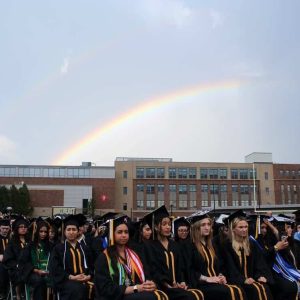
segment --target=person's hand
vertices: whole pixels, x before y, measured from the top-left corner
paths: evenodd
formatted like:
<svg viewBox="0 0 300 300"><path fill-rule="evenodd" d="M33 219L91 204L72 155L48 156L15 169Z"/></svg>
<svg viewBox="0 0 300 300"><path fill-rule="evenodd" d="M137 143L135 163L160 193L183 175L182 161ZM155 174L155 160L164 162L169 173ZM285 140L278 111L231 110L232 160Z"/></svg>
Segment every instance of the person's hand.
<svg viewBox="0 0 300 300"><path fill-rule="evenodd" d="M180 288L186 290L187 290L188 287L185 282L180 282L182 283L178 283L178 288Z"/></svg>
<svg viewBox="0 0 300 300"><path fill-rule="evenodd" d="M3 259L3 255L1 253L0 257L0 261L1 263Z"/></svg>
<svg viewBox="0 0 300 300"><path fill-rule="evenodd" d="M250 285L254 283L256 281L252 278L247 278L244 283L248 285Z"/></svg>
<svg viewBox="0 0 300 300"><path fill-rule="evenodd" d="M138 285L137 284L138 290L139 292L144 291L151 292L155 290L156 288L156 284L152 281L148 280L143 283Z"/></svg>
<svg viewBox="0 0 300 300"><path fill-rule="evenodd" d="M221 279L220 280L219 276L215 276L211 277L207 277L206 282L211 283L220 283Z"/></svg>
<svg viewBox="0 0 300 300"><path fill-rule="evenodd" d="M278 241L274 247L278 249L279 251L287 248L289 245L288 241L285 239L286 240Z"/></svg>
<svg viewBox="0 0 300 300"><path fill-rule="evenodd" d="M264 277L263 276L259 277L257 281L262 283L266 283L267 281L268 280Z"/></svg>
<svg viewBox="0 0 300 300"><path fill-rule="evenodd" d="M223 284L227 284L227 282L226 278L223 274L219 274L219 276L218 276L220 280L220 282L218 283Z"/></svg>
<svg viewBox="0 0 300 300"><path fill-rule="evenodd" d="M82 274L74 275L70 275L69 278L71 280L83 282L84 280L85 282L86 276L83 272Z"/></svg>

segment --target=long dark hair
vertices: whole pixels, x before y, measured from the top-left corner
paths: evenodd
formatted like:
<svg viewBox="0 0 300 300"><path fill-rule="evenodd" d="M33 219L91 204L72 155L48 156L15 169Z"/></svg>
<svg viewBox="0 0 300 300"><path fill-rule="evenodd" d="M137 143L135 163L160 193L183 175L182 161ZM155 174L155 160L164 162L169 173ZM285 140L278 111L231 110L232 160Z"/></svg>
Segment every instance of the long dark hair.
<svg viewBox="0 0 300 300"><path fill-rule="evenodd" d="M37 249L39 247L39 243L41 243L40 237L39 236L39 232L42 227L46 227L47 231L47 237L42 241L44 248L44 250L48 253L50 250L49 237L49 233L50 227L48 223L44 221L41 221L36 224L36 230L34 234L33 244Z"/></svg>

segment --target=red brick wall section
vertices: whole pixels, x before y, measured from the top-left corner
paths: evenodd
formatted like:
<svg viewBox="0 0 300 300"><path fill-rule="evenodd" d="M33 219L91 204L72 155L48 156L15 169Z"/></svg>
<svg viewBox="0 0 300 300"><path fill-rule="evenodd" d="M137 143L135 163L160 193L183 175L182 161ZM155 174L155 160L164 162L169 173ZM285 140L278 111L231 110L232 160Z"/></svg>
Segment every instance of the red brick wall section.
<svg viewBox="0 0 300 300"><path fill-rule="evenodd" d="M35 207L46 207L59 206L63 206L64 202L64 191L62 190L30 190L30 194L32 206Z"/></svg>

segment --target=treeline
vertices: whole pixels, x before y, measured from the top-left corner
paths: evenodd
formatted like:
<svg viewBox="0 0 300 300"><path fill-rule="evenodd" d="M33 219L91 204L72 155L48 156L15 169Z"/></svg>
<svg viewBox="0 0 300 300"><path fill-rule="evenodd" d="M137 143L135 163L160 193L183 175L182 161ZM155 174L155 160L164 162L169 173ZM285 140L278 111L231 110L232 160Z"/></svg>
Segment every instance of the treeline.
<svg viewBox="0 0 300 300"><path fill-rule="evenodd" d="M31 207L30 194L26 185L27 184L23 184L20 188L18 188L14 185L12 185L9 189L5 186L0 186L0 211L3 213L7 213L7 208L9 207L13 208L12 209L11 213L16 214L30 215L34 209Z"/></svg>

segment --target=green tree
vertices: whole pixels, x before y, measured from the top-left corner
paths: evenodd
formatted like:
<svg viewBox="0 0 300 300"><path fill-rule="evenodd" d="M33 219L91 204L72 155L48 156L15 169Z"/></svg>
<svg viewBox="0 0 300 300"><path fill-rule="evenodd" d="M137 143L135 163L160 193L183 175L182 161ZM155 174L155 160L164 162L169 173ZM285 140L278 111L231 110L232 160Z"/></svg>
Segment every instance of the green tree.
<svg viewBox="0 0 300 300"><path fill-rule="evenodd" d="M94 217L96 205L96 202L94 198L91 198L88 203L88 215L92 216L93 217Z"/></svg>
<svg viewBox="0 0 300 300"><path fill-rule="evenodd" d="M4 186L0 186L0 211L5 212L7 207L11 206L10 196L9 194L9 190Z"/></svg>
<svg viewBox="0 0 300 300"><path fill-rule="evenodd" d="M15 212L21 214L26 215L30 215L34 209L31 207L30 194L26 184L23 184L22 187L19 188L19 196L15 206L14 209Z"/></svg>

